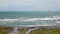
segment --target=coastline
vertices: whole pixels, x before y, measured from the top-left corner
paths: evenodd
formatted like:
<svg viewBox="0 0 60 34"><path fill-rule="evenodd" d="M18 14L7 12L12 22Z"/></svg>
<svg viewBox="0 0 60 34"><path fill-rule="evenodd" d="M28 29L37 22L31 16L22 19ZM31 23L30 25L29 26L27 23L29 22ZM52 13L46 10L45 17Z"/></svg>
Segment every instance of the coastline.
<svg viewBox="0 0 60 34"><path fill-rule="evenodd" d="M31 34L32 32L42 30L40 31L46 30L48 32L47 30L51 31L50 30L52 31L57 30L56 32L58 32L58 29L60 32L60 27L52 26L37 26L33 27L17 27L17 30L19 34L24 34L29 30L31 30L33 31L28 33ZM13 30L14 32L14 27L10 26L0 26L0 33L5 31L6 33L7 34L12 32ZM33 30L34 29L37 28L39 29ZM39 33L39 32L38 31L38 33Z"/></svg>

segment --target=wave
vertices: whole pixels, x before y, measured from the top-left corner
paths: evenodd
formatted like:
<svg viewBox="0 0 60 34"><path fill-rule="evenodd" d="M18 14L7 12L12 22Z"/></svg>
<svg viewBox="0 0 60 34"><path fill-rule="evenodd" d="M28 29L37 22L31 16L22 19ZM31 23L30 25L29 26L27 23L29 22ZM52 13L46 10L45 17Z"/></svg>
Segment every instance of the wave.
<svg viewBox="0 0 60 34"><path fill-rule="evenodd" d="M60 16L52 16L54 17L50 17L38 18L29 18L25 17L27 18L22 18L10 19L6 18L4 19L0 19L0 25L3 24L4 25L8 23L8 24L12 23L17 22L15 23L20 22L18 23L23 22L37 22L35 25L30 25L32 24L28 25L24 25L25 26L29 27L34 26L56 26L56 23L51 23L52 22L46 23L45 22L41 24L39 23L38 22L39 22L43 21L41 22L45 21L49 21L50 20L51 21L56 20L60 20ZM58 22L57 23L60 23L60 21ZM11 24L10 26L12 26ZM58 25L59 24L57 24L57 25ZM8 26L9 26L10 25L8 25ZM16 26L17 26L17 25L16 24ZM19 26L19 25L18 24L18 26ZM22 25L22 26L23 26L23 25Z"/></svg>
<svg viewBox="0 0 60 34"><path fill-rule="evenodd" d="M32 22L44 20L60 20L60 17L54 16L53 17L49 17L39 18L23 18L11 19L0 19L0 22L13 22L17 21L22 22Z"/></svg>

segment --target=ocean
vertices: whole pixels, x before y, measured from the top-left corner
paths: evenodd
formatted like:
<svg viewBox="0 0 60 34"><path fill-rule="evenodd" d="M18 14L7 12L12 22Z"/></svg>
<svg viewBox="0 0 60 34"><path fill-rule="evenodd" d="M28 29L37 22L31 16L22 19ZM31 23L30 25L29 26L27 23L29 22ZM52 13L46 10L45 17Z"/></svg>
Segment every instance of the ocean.
<svg viewBox="0 0 60 34"><path fill-rule="evenodd" d="M29 26L27 25L33 26L37 26L35 25L42 26L60 26L60 12L55 11L57 12L48 12L50 11L46 12L48 11L43 12L45 11L41 12L43 11L39 12L19 12L15 11L17 12L0 12L0 26L4 25L5 26Z"/></svg>

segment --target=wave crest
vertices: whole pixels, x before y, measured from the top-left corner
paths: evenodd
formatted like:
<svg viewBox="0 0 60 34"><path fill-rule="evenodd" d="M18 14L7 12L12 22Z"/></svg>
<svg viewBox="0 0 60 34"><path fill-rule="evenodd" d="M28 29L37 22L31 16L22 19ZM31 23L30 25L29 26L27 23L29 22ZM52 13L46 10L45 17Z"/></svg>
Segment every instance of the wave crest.
<svg viewBox="0 0 60 34"><path fill-rule="evenodd" d="M30 22L28 21L32 22L44 20L60 20L60 17L52 16L54 17L50 17L40 18L24 18L12 19L0 19L0 22L13 22L17 21L22 22Z"/></svg>

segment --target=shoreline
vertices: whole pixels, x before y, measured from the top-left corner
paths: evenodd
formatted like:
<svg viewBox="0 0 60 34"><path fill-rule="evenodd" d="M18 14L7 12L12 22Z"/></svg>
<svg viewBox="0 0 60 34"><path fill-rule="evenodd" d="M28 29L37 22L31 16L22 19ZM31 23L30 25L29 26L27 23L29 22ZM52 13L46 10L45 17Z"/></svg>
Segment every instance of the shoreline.
<svg viewBox="0 0 60 34"><path fill-rule="evenodd" d="M17 30L19 34L24 34L29 33L27 34L33 33L31 32L42 30L40 31L46 30L48 33L47 29L48 30L50 31L51 29L51 31L58 30L60 31L60 27L52 26L37 26L33 27L16 27L18 29L15 30ZM12 26L0 26L0 33L3 32L9 33L14 32L15 32L14 28L16 28ZM39 29L34 29L37 28ZM35 33L36 33L37 32L35 32ZM38 33L39 33L39 32L38 31Z"/></svg>

